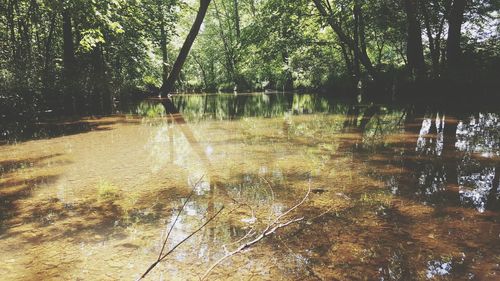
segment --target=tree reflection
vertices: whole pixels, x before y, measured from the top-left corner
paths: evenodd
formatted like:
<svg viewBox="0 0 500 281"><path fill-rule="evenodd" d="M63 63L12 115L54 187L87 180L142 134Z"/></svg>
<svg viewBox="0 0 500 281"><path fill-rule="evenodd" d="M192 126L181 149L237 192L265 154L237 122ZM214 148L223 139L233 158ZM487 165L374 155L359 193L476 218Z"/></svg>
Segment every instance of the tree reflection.
<svg viewBox="0 0 500 281"><path fill-rule="evenodd" d="M328 239L339 242L348 254L355 249L360 256L371 258L371 252L381 256L374 274L390 280L407 279L416 274L423 278L454 278L463 263L453 247L465 251L459 238L448 236L458 234L469 242L477 242L470 231L482 232L482 224L468 221L471 226L464 226L462 220L493 210L498 207L499 193L498 170L498 118L493 114L483 114L471 121L455 113L424 111L417 108L394 109L379 105L343 104L316 96L284 95L254 95L242 96L227 95L223 96L192 96L176 97L172 102L180 107L172 116L176 158L184 157L183 147L202 165L183 163L191 178L207 173L207 181L198 187L196 204L192 206L194 217L210 216L223 202L243 202L255 208L241 211L226 224L207 227L198 255L208 262L217 258L221 245L244 235L249 227L258 227L265 209L279 214L285 209L286 201L273 202L270 191L262 178L271 180L282 194L288 192L284 185L291 182L295 184L301 180L297 174L307 170L313 178L322 184L312 191L315 195L328 197L330 185L338 184L347 189L333 194L353 207L328 217L336 226L341 225L346 237ZM232 154L252 154L257 162L250 168L245 160L229 171L221 171L220 155ZM205 129L209 126L215 127L217 134L230 131L230 138L224 137L213 139L193 128ZM336 178L343 173L338 168L355 171L342 176L354 177L349 181ZM306 252L298 252L304 259L314 261L314 256ZM377 230L377 238L361 235ZM348 239L353 236L358 237L355 242ZM416 255L417 248L425 254ZM224 122L206 122L214 119ZM232 149L229 153L220 149ZM381 236L387 242L379 242ZM325 242L318 237L317 243ZM492 242L487 239L482 245ZM274 164L282 160L287 163Z"/></svg>

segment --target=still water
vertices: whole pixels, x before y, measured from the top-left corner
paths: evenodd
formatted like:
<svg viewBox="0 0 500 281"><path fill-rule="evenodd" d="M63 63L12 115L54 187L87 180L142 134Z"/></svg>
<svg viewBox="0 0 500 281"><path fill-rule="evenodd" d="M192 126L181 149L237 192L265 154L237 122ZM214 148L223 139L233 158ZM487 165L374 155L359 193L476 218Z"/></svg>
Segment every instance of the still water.
<svg viewBox="0 0 500 281"><path fill-rule="evenodd" d="M153 101L144 102L130 113L105 118L39 123L18 141L11 135L0 147L0 280L136 280L157 258L168 229L174 225L167 244L169 250L199 227L223 207L223 211L210 223L177 248L147 276L146 280L198 280L220 258L257 237L279 216L296 207L279 220L283 224L296 220L220 263L209 274L206 280L500 280L500 123L498 111L482 110L465 112L413 107L398 107L374 104L352 105L314 95L254 94L250 95L195 95L174 97L172 104L181 113L168 115ZM186 204L175 224L175 217L193 189L195 193Z"/></svg>

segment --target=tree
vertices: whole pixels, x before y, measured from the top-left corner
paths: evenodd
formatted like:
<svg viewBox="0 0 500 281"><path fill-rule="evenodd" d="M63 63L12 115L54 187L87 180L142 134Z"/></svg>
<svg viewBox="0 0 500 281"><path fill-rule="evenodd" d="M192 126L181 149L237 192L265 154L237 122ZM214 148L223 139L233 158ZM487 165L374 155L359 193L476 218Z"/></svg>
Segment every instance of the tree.
<svg viewBox="0 0 500 281"><path fill-rule="evenodd" d="M390 89L391 97L405 92L417 85L450 85L463 90L472 87L491 91L497 86L498 62L498 18L499 2L494 0L388 0L384 1L366 0L219 0L209 7L209 0L200 1L200 10L191 9L186 3L176 0L136 0L68 1L0 0L0 68L0 113L16 119L21 111L24 119L36 118L43 112L86 115L111 113L118 106L144 98L145 93L162 89L164 94L172 91L176 82L180 90L213 91L247 91L302 89L355 97L360 88L375 98L389 96L388 91L372 91ZM182 38L184 30L190 31L186 39ZM433 81L426 82L428 72ZM185 39L182 48L176 44ZM173 54L178 51L177 61Z"/></svg>
<svg viewBox="0 0 500 281"><path fill-rule="evenodd" d="M424 79L425 73L425 63L423 51L422 36L421 37L422 32L418 15L419 0L405 0L405 7L407 18L407 24L408 28L407 35L407 49L408 65L410 70L415 77L418 82Z"/></svg>
<svg viewBox="0 0 500 281"><path fill-rule="evenodd" d="M161 93L168 94L174 89L175 83L178 78L183 65L196 38L198 34L209 6L211 0L200 0L200 6L194 22L186 39L173 66L169 76L166 82L162 85L161 89Z"/></svg>
<svg viewBox="0 0 500 281"><path fill-rule="evenodd" d="M347 34L342 27L339 20L335 15L331 6L329 0L324 1L320 0L313 0L314 3L317 9L320 14L327 22L332 28L338 37L341 42L351 51L359 54L359 59L361 63L365 68L372 78L377 79L378 75L369 56L368 57L367 51L362 49L362 46L356 45L357 39L355 40L349 36ZM358 19L361 12L358 6L356 10L358 14ZM359 33L360 30L358 29L359 36L364 36L364 34Z"/></svg>
<svg viewBox="0 0 500 281"><path fill-rule="evenodd" d="M453 2L449 16L448 29L447 50L447 54L448 70L454 71L460 64L460 60L461 50L460 46L461 40L461 31L466 5L466 0L453 0Z"/></svg>

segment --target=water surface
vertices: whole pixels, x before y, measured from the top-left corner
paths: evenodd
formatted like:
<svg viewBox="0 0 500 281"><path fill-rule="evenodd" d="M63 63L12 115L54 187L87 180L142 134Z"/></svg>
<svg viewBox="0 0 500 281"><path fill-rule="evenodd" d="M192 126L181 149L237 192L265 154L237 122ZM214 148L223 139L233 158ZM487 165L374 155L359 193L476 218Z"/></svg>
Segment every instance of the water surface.
<svg viewBox="0 0 500 281"><path fill-rule="evenodd" d="M195 192L175 225L167 246L173 247L224 206L223 212L212 222L178 248L148 276L148 280L196 280L223 255L260 234L272 220L299 202L311 190L305 202L284 218L283 222L303 217L300 222L283 227L250 248L224 261L211 272L207 280L497 280L500 276L500 113L491 110L461 111L368 104L354 105L311 95L273 94L246 95L198 95L174 97L172 102L181 114L170 115L156 106L157 101L143 102L134 112L138 114L76 120L41 122L30 127L19 143L11 140L0 147L0 276L6 280L135 280L157 257L166 231L193 188Z"/></svg>

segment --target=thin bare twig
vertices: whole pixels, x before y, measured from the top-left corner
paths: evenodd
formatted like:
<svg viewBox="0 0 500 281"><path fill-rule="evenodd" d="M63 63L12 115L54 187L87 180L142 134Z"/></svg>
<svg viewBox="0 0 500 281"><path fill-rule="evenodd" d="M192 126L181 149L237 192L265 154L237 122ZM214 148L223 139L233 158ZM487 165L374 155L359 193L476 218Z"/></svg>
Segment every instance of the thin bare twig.
<svg viewBox="0 0 500 281"><path fill-rule="evenodd" d="M195 184L192 189L192 190L189 195L186 199L178 213L170 228L164 241L158 257L158 260L162 257L164 249L165 249L168 239L172 231L180 216L180 215L185 208L185 207L194 193L196 188L200 182L201 182L204 177L204 175L202 175L198 181Z"/></svg>
<svg viewBox="0 0 500 281"><path fill-rule="evenodd" d="M275 198L274 191L271 184L266 178L262 177L261 177L266 183L271 192L271 201L272 199L270 206L269 205L269 210L268 223L271 224L271 219L273 212L273 205Z"/></svg>
<svg viewBox="0 0 500 281"><path fill-rule="evenodd" d="M153 269L162 261L169 255L178 247L198 232L215 218L224 209L223 205L220 210L213 216L209 218L206 222L193 232L173 247L168 252L164 254L164 250L165 250L168 239L180 216L185 207L194 193L195 189L205 176L203 175L195 184L192 190L189 195L186 199L181 208L177 214L164 240L158 257L156 261L150 265L150 266L138 280L145 278L149 272Z"/></svg>
<svg viewBox="0 0 500 281"><path fill-rule="evenodd" d="M178 243L171 249L166 253L159 259L152 264L145 272L141 277L136 280L138 281L144 279L151 270L153 269L161 262L172 253L175 249L181 245L211 222L213 220L223 211L224 207L223 205L220 210L214 215L211 217L202 225L186 237Z"/></svg>
<svg viewBox="0 0 500 281"><path fill-rule="evenodd" d="M223 205L216 214L209 218L206 222L193 232L181 241L178 243L169 251L160 259L160 263L162 261L178 247L186 241L191 237L197 233L207 225L213 220L223 211L224 207Z"/></svg>
<svg viewBox="0 0 500 281"><path fill-rule="evenodd" d="M309 196L311 190L311 186L309 185L308 191L301 201L295 205L287 211L280 215L261 232L261 234L254 239L248 242L242 244L234 250L228 253L211 265L200 279L201 280L205 280L216 266L217 266L225 260L230 257L250 247L260 241L264 238L272 234L277 230L297 222L302 221L305 217L296 218L279 224L279 220L296 209L304 203ZM246 236L251 236L247 234Z"/></svg>

